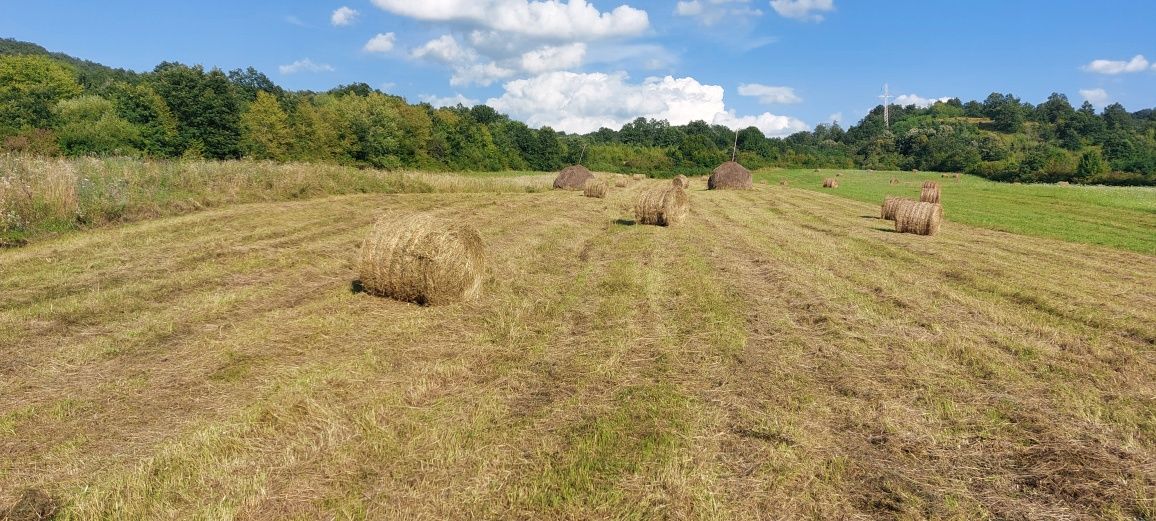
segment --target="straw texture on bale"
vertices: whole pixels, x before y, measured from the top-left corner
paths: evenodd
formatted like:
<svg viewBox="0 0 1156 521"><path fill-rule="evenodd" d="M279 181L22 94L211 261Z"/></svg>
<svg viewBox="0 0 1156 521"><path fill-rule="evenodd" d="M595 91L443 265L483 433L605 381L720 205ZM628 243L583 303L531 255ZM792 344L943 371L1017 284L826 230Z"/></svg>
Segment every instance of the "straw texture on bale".
<svg viewBox="0 0 1156 521"><path fill-rule="evenodd" d="M942 219L942 208L941 204L909 201L902 201L898 206L895 217L896 231L903 233L911 233L921 235L935 235L939 230Z"/></svg>
<svg viewBox="0 0 1156 521"><path fill-rule="evenodd" d="M635 204L635 213L639 223L652 225L667 226L676 225L684 219L688 210L688 194L683 188L671 185L655 188L647 191L640 195Z"/></svg>
<svg viewBox="0 0 1156 521"><path fill-rule="evenodd" d="M921 190L920 199L921 202L932 203L940 203L940 189L937 185L933 187L926 187Z"/></svg>
<svg viewBox="0 0 1156 521"><path fill-rule="evenodd" d="M892 196L886 196L881 209L881 218L887 220L895 220L898 209L903 203L915 202L908 199Z"/></svg>
<svg viewBox="0 0 1156 521"><path fill-rule="evenodd" d="M733 161L728 161L717 167L712 173L708 179L708 188L712 190L721 189L753 189L753 178L751 172L740 164Z"/></svg>
<svg viewBox="0 0 1156 521"><path fill-rule="evenodd" d="M605 198L609 190L609 182L603 179L594 178L587 181L583 189L583 192L586 197L601 198Z"/></svg>
<svg viewBox="0 0 1156 521"><path fill-rule="evenodd" d="M690 187L690 182L688 178L684 175L681 174L673 178L672 183L674 185L685 189Z"/></svg>
<svg viewBox="0 0 1156 521"><path fill-rule="evenodd" d="M615 186L620 188L622 187L626 187L628 184L627 178L623 177L620 177L615 180Z"/></svg>
<svg viewBox="0 0 1156 521"><path fill-rule="evenodd" d="M838 180L834 178L828 178L824 180L823 185L824 188L838 188L839 184Z"/></svg>
<svg viewBox="0 0 1156 521"><path fill-rule="evenodd" d="M479 295L485 271L486 258L484 245L478 232L467 224L445 220L424 214L386 216L378 220L362 244L358 265L361 285L366 292L375 295L423 305L436 305L472 300Z"/></svg>
<svg viewBox="0 0 1156 521"><path fill-rule="evenodd" d="M574 190L582 190L587 181L594 178L593 174L582 165L574 165L565 168L560 171L553 184L553 188L557 189Z"/></svg>
<svg viewBox="0 0 1156 521"><path fill-rule="evenodd" d="M938 183L933 181L924 181L921 186L923 188L938 188Z"/></svg>
<svg viewBox="0 0 1156 521"><path fill-rule="evenodd" d="M636 181L645 180L646 176L642 174L632 174L632 179Z"/></svg>

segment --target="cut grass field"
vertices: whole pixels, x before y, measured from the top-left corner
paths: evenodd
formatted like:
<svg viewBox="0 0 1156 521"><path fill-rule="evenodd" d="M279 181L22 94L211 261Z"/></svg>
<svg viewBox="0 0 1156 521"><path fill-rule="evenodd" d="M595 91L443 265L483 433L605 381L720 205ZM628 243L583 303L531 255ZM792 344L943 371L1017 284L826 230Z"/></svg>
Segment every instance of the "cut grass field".
<svg viewBox="0 0 1156 521"><path fill-rule="evenodd" d="M875 172L851 170L774 169L757 172L756 179L775 185L786 178L792 187L821 190L823 179L839 175L840 187L829 193L869 203L881 203L886 195L902 196L918 200L922 181L937 181L941 187L945 215L953 221L994 230L1105 246L1156 255L1156 187L1122 187L1038 184L1018 185L990 181L979 177L941 178L942 174L880 171ZM889 185L891 178L899 178L900 185Z"/></svg>
<svg viewBox="0 0 1156 521"><path fill-rule="evenodd" d="M964 209L948 204L948 221L934 238L894 233L873 199L865 203L817 190L757 184L754 191L709 192L695 179L686 222L673 228L634 225L633 197L662 181L641 181L596 200L574 192L365 195L248 204L69 234L0 254L0 509L29 487L46 490L61 503L60 519L476 519L860 519L1155 519L1156 503L1156 256L996 231L957 222ZM393 210L424 211L477 226L488 246L491 264L480 301L426 309L352 291L357 246L378 214Z"/></svg>

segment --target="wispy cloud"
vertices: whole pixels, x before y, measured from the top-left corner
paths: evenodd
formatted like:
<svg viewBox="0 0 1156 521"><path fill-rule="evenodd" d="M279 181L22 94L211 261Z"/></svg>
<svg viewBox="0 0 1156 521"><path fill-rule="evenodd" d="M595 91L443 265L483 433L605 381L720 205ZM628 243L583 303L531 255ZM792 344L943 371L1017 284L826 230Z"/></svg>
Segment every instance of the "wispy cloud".
<svg viewBox="0 0 1156 521"><path fill-rule="evenodd" d="M1094 60L1082 68L1086 71L1099 74L1114 75L1125 73L1130 73L1141 72L1149 69L1149 62L1144 56L1138 54L1129 61L1100 59ZM1152 69L1156 69L1155 65Z"/></svg>
<svg viewBox="0 0 1156 521"><path fill-rule="evenodd" d="M287 65L283 65L279 66L279 72L283 75L289 75L301 73L310 73L331 72L335 70L331 65L322 63L316 63L307 57Z"/></svg>
<svg viewBox="0 0 1156 521"><path fill-rule="evenodd" d="M368 41L365 45L363 49L368 52L383 53L388 53L394 48L396 41L396 37L395 33L391 32L390 33L378 34Z"/></svg>
<svg viewBox="0 0 1156 521"><path fill-rule="evenodd" d="M1079 90L1079 94L1086 100L1094 105L1103 107L1110 101L1110 95L1102 88L1097 88L1093 89L1083 89Z"/></svg>
<svg viewBox="0 0 1156 521"><path fill-rule="evenodd" d="M301 27L309 27L309 25L296 16L292 15L288 15L284 17L284 21L289 24Z"/></svg>
<svg viewBox="0 0 1156 521"><path fill-rule="evenodd" d="M738 93L743 96L756 97L760 103L767 104L788 104L799 103L803 101L801 97L796 94L793 88L784 86L771 86L754 83L750 84L740 84L738 88Z"/></svg>
<svg viewBox="0 0 1156 521"><path fill-rule="evenodd" d="M824 13L835 11L834 0L771 0L771 7L781 16L798 20L820 22L824 20Z"/></svg>

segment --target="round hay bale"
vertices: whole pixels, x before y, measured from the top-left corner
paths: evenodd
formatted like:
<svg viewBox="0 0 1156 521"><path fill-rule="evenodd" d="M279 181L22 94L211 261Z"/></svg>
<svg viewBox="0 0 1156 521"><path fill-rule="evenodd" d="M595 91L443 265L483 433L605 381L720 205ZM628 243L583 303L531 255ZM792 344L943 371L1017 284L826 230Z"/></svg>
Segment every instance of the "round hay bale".
<svg viewBox="0 0 1156 521"><path fill-rule="evenodd" d="M940 203L940 189L937 185L932 187L928 187L922 188L920 196L920 202L933 203Z"/></svg>
<svg viewBox="0 0 1156 521"><path fill-rule="evenodd" d="M1060 186L1068 186L1071 184L1067 181L1061 181L1057 183Z"/></svg>
<svg viewBox="0 0 1156 521"><path fill-rule="evenodd" d="M898 185L900 182L898 178L894 178L894 177L890 179L889 184L890 185Z"/></svg>
<svg viewBox="0 0 1156 521"><path fill-rule="evenodd" d="M631 178L635 181L639 181L643 180L647 177L646 176L642 174L633 174Z"/></svg>
<svg viewBox="0 0 1156 521"><path fill-rule="evenodd" d="M44 491L36 489L25 489L16 503L6 511L0 508L0 520L9 521L35 521L46 520L54 518L59 508L57 501Z"/></svg>
<svg viewBox="0 0 1156 521"><path fill-rule="evenodd" d="M838 180L834 178L828 178L824 180L823 185L824 188L838 188L839 184Z"/></svg>
<svg viewBox="0 0 1156 521"><path fill-rule="evenodd" d="M635 204L635 214L639 223L662 226L669 226L676 225L684 219L688 210L688 196L686 190L677 186L670 185L657 187L647 191L640 195Z"/></svg>
<svg viewBox="0 0 1156 521"><path fill-rule="evenodd" d="M708 189L714 190L721 189L753 189L753 177L750 171L737 162L729 161L722 164L715 169L708 179Z"/></svg>
<svg viewBox="0 0 1156 521"><path fill-rule="evenodd" d="M583 189L583 193L586 197L601 198L605 198L609 190L609 182L603 179L594 178L587 181Z"/></svg>
<svg viewBox="0 0 1156 521"><path fill-rule="evenodd" d="M881 218L887 220L895 220L898 209L902 204L914 202L913 200L892 196L886 196L881 208Z"/></svg>
<svg viewBox="0 0 1156 521"><path fill-rule="evenodd" d="M620 188L625 187L629 184L628 183L627 178L623 177L622 177L615 179L615 186Z"/></svg>
<svg viewBox="0 0 1156 521"><path fill-rule="evenodd" d="M942 205L935 203L902 201L897 209L895 219L897 232L904 233L912 233L920 235L933 235L938 232L942 219Z"/></svg>
<svg viewBox="0 0 1156 521"><path fill-rule="evenodd" d="M689 179L684 175L681 174L673 178L672 182L673 186L677 186L686 189L688 189L690 185Z"/></svg>
<svg viewBox="0 0 1156 521"><path fill-rule="evenodd" d="M789 185L789 181L787 179L783 179L779 181L779 185L782 186L787 186Z"/></svg>
<svg viewBox="0 0 1156 521"><path fill-rule="evenodd" d="M362 244L358 265L361 285L367 293L422 305L436 305L472 300L480 294L486 263L485 248L479 233L469 225L424 214L386 216L378 220Z"/></svg>
<svg viewBox="0 0 1156 521"><path fill-rule="evenodd" d="M924 181L921 186L923 188L938 188L938 183L933 181Z"/></svg>
<svg viewBox="0 0 1156 521"><path fill-rule="evenodd" d="M594 175L582 165L575 165L564 168L560 171L553 184L553 189L578 190L582 190L588 180L593 179Z"/></svg>

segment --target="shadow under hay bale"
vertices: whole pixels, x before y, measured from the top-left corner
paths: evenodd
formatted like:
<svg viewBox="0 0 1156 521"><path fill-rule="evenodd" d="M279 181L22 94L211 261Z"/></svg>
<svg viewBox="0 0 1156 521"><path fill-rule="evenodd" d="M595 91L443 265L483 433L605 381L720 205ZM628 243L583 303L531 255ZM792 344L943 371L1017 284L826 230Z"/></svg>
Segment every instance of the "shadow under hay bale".
<svg viewBox="0 0 1156 521"><path fill-rule="evenodd" d="M897 211L902 204L908 202L915 202L909 199L892 196L886 196L881 208L881 218L887 220L895 220Z"/></svg>
<svg viewBox="0 0 1156 521"><path fill-rule="evenodd" d="M386 216L377 221L363 243L359 256L358 268L362 287L369 294L422 305L438 305L472 300L479 296L485 270L485 248L479 233L468 225L423 214Z"/></svg>
<svg viewBox="0 0 1156 521"><path fill-rule="evenodd" d="M940 189L936 184L936 186L921 188L920 202L933 203L940 203Z"/></svg>
<svg viewBox="0 0 1156 521"><path fill-rule="evenodd" d="M605 198L609 190L609 184L606 180L595 178L587 181L583 189L583 193L586 197L601 198Z"/></svg>
<svg viewBox="0 0 1156 521"><path fill-rule="evenodd" d="M895 219L897 232L904 233L911 233L921 235L933 235L938 232L942 221L942 205L934 203L907 201L902 201L897 208Z"/></svg>
<svg viewBox="0 0 1156 521"><path fill-rule="evenodd" d="M663 226L673 226L685 219L688 211L688 195L685 189L672 185L655 188L647 191L640 195L635 204L635 214L639 223L644 224Z"/></svg>
<svg viewBox="0 0 1156 521"><path fill-rule="evenodd" d="M712 190L725 189L753 189L753 177L750 171L735 161L728 161L717 167L712 173L708 179L708 189Z"/></svg>
<svg viewBox="0 0 1156 521"><path fill-rule="evenodd" d="M560 171L553 183L553 189L578 190L582 190L588 180L593 179L594 175L582 165L575 165L564 168Z"/></svg>
<svg viewBox="0 0 1156 521"><path fill-rule="evenodd" d="M26 489L15 504L6 511L0 508L0 521L40 521L53 519L59 509L58 502L44 491L36 489Z"/></svg>
<svg viewBox="0 0 1156 521"><path fill-rule="evenodd" d="M834 178L826 178L823 183L823 188L838 188L839 184L838 180Z"/></svg>
<svg viewBox="0 0 1156 521"><path fill-rule="evenodd" d="M680 174L672 179L672 184L681 188L686 189L690 188L690 182L688 178L684 175Z"/></svg>

